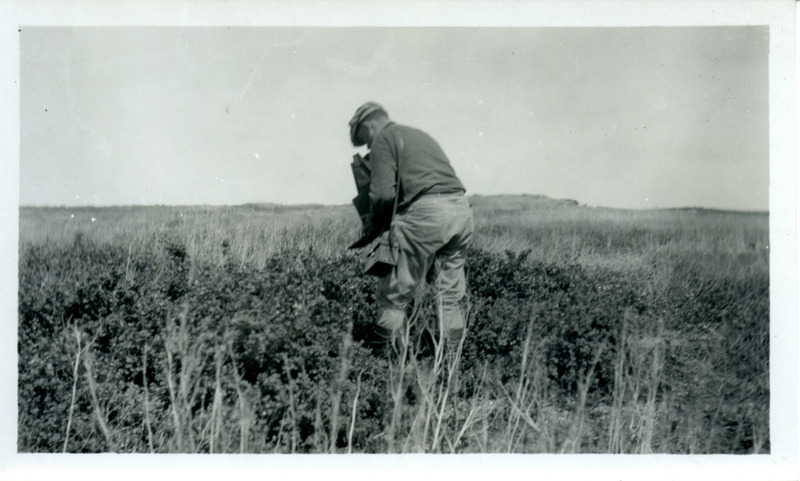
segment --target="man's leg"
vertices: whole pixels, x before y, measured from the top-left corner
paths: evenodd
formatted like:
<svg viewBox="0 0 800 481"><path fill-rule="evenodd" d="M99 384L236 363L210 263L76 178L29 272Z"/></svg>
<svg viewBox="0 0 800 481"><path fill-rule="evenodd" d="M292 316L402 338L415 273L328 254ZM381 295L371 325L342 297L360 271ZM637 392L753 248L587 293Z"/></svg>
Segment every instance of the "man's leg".
<svg viewBox="0 0 800 481"><path fill-rule="evenodd" d="M390 333L401 328L405 319L406 309L412 298L415 289L425 278L436 258L441 264L436 271L435 285L442 304L442 319L446 334L458 342L463 334L464 322L459 303L466 293L466 281L464 273L465 251L471 240L474 227L471 208L465 197L455 197L448 199L420 199L405 213L396 217L393 240L399 247L398 263L389 275L379 279L376 295L379 309L378 328Z"/></svg>
<svg viewBox="0 0 800 481"><path fill-rule="evenodd" d="M405 320L407 307L413 297L415 289L423 280L433 261L436 250L442 245L439 239L440 223L430 206L423 205L410 210L407 214L397 216L393 230L393 242L397 243L399 251L397 264L387 276L379 278L376 293L379 311L376 332L380 337L389 338L403 326Z"/></svg>
<svg viewBox="0 0 800 481"><path fill-rule="evenodd" d="M466 294L466 280L464 268L466 261L466 250L471 241L474 228L471 209L465 199L456 199L452 203L449 213L451 220L450 239L444 247L440 249L436 256L435 269L429 277L436 289L441 305L442 327L451 347L456 347L463 336L465 323L460 306L460 302Z"/></svg>
<svg viewBox="0 0 800 481"><path fill-rule="evenodd" d="M379 278L376 295L378 300L379 316L377 323L382 328L392 331L400 329L405 319L406 309L413 297L414 291L424 277L424 274L432 261L433 255L427 255L409 251L401 248L398 257L398 262L394 269L386 276Z"/></svg>
<svg viewBox="0 0 800 481"><path fill-rule="evenodd" d="M441 253L436 262L437 266L435 280L433 284L436 290L443 332L452 348L457 346L464 332L465 324L460 304L466 292L466 282L464 270L465 260L463 251Z"/></svg>

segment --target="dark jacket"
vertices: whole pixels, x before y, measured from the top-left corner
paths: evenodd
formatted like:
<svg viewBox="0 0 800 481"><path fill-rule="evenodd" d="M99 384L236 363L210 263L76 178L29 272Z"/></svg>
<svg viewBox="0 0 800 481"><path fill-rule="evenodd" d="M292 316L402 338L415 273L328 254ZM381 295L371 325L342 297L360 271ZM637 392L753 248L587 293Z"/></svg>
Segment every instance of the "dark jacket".
<svg viewBox="0 0 800 481"><path fill-rule="evenodd" d="M376 137L366 161L369 167L370 174L369 199L372 213L365 218L365 233L376 235L389 226L396 192L396 178L401 185L398 209L400 213L422 195L436 193L442 194L455 193L464 193L465 189L440 146L432 137L420 130L390 122Z"/></svg>

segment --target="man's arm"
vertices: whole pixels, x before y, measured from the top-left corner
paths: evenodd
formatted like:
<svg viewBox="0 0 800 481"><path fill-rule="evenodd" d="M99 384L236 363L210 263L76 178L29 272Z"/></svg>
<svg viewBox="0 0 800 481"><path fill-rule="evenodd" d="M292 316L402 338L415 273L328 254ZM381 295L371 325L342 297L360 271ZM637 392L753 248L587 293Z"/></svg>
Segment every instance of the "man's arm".
<svg viewBox="0 0 800 481"><path fill-rule="evenodd" d="M353 161L351 165L358 194L352 201L362 222L362 237L348 247L351 248L359 248L365 246L380 234L380 230L376 230L373 226L372 221L372 208L369 194L371 177L370 156L369 152L364 158L358 153L353 156Z"/></svg>
<svg viewBox="0 0 800 481"><path fill-rule="evenodd" d="M392 135L382 135L373 146L370 155L371 172L369 196L371 207L371 224L373 229L380 231L390 226L396 193L397 167L397 153Z"/></svg>

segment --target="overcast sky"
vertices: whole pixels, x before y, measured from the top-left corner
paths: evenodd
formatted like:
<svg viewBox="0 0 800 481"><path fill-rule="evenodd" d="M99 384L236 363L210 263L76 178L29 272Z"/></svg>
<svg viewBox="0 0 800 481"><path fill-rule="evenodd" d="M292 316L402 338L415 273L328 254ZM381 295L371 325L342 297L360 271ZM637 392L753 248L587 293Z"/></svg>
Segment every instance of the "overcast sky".
<svg viewBox="0 0 800 481"><path fill-rule="evenodd" d="M424 129L440 142L470 194L526 193L573 199L589 205L628 208L695 206L743 210L767 210L769 185L768 27L526 28L407 28L277 27L249 28L153 27L23 28L20 34L21 124L20 199L22 205L227 204L258 202L345 204L356 194L348 163L357 150L349 144L347 121L359 105L369 99L383 104L394 121Z"/></svg>

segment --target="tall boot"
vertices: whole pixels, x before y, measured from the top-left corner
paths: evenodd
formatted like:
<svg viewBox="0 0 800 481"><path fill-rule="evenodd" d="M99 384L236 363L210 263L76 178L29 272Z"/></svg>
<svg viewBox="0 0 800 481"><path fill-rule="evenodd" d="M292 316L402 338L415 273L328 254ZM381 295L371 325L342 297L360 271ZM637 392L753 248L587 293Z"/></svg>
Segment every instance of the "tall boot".
<svg viewBox="0 0 800 481"><path fill-rule="evenodd" d="M452 351L456 351L458 348L464 335L464 328L458 328L456 329L450 329L447 334L447 340L448 348Z"/></svg>
<svg viewBox="0 0 800 481"><path fill-rule="evenodd" d="M459 364L460 358L459 348L464 332L463 328L449 330L447 334L446 359L450 378L450 388L452 393L454 394L458 393L460 386L459 374L460 368Z"/></svg>
<svg viewBox="0 0 800 481"><path fill-rule="evenodd" d="M405 319L405 309L393 306L382 308L374 327L374 337L373 351L376 355L388 359L390 355L396 354L399 352L398 333L403 327Z"/></svg>

